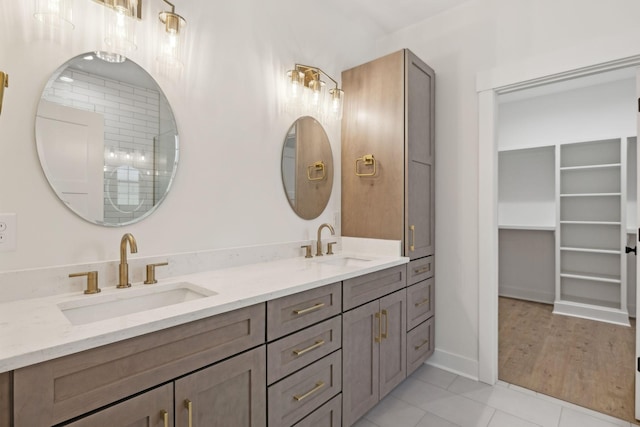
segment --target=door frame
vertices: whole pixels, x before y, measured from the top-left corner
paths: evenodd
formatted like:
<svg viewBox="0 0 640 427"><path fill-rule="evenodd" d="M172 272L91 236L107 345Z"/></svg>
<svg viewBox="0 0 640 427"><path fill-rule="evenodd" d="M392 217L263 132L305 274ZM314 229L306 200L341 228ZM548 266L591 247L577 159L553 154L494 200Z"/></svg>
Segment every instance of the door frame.
<svg viewBox="0 0 640 427"><path fill-rule="evenodd" d="M498 157L496 128L498 123L497 102L498 95L547 84L634 66L640 66L640 55L635 46L629 49L634 54L622 57L601 58L601 62L589 61L589 55L573 55L577 60L552 61L550 57L548 61L538 61L548 65L541 66L533 61L528 61L478 74L476 86L478 98L478 285L478 380L493 385L498 381Z"/></svg>

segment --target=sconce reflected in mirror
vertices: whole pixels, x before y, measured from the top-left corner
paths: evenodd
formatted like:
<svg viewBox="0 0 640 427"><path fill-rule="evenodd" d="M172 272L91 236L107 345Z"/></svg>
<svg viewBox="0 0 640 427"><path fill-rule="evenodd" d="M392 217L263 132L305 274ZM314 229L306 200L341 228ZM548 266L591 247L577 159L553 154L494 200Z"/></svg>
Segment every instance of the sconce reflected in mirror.
<svg viewBox="0 0 640 427"><path fill-rule="evenodd" d="M311 66L296 64L294 69L287 72L286 106L289 111L297 115L312 115L324 120L328 119L341 120L342 116L344 93L339 87L337 81L319 68ZM327 92L326 87L326 83L322 80L322 76L324 76L333 82L335 86Z"/></svg>

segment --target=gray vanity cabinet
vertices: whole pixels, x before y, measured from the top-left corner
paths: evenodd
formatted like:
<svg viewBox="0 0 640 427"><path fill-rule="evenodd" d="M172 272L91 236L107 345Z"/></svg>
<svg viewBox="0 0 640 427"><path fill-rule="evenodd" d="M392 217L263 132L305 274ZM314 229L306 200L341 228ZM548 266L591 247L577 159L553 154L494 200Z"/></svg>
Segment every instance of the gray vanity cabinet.
<svg viewBox="0 0 640 427"><path fill-rule="evenodd" d="M213 427L257 427L266 426L266 368L266 355L265 346L261 346L248 352L241 354L175 381L175 403L176 427L202 426ZM191 410L192 424L188 423Z"/></svg>
<svg viewBox="0 0 640 427"><path fill-rule="evenodd" d="M385 295L343 313L343 425L349 427L406 378L406 289L401 289L389 294ZM388 273L400 271L402 279L401 283L406 286L404 265L400 270L394 268L344 281L343 285L345 294L349 293L349 287L355 284L369 289L371 295L375 295L377 290L384 289L387 284L381 277L392 278L397 275ZM345 307L350 305L345 297Z"/></svg>
<svg viewBox="0 0 640 427"><path fill-rule="evenodd" d="M139 418L132 413L130 420L142 420L149 415L149 407L125 404L131 397L162 384L171 382L178 378L193 375L196 380L208 370L193 372L212 365L211 371L238 374L228 379L229 388L222 384L218 390L231 390L236 395L228 397L240 401L247 398L248 390L242 388L242 380L251 379L252 404L250 417L257 420L266 418L265 405L253 404L261 398L265 402L264 348L257 350L252 357L258 357L261 350L263 359L250 359L244 352L265 343L265 304L258 304L244 308L55 359L13 371L13 407L14 427L47 427L70 420L121 401L124 408L140 409ZM200 405L200 410L204 407L218 405L216 400ZM165 410L173 414L173 403L169 410L164 407L156 410ZM92 417L100 418L102 412L96 412ZM252 367L251 362L260 365L260 369Z"/></svg>
<svg viewBox="0 0 640 427"><path fill-rule="evenodd" d="M403 255L415 259L434 254L434 136L435 72L408 49L404 49L342 72L342 84L346 94L342 124L342 235L347 236L399 240L403 241ZM373 155L368 162L364 155Z"/></svg>
<svg viewBox="0 0 640 427"><path fill-rule="evenodd" d="M172 384L168 384L144 393L103 410L71 423L65 424L66 427L111 427L116 426L139 427L173 427L173 388Z"/></svg>

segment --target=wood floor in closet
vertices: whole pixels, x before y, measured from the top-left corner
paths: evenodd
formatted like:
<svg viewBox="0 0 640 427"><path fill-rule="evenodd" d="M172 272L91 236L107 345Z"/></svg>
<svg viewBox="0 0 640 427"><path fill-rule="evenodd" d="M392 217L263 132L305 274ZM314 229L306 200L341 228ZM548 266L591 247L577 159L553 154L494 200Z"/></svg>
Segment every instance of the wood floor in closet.
<svg viewBox="0 0 640 427"><path fill-rule="evenodd" d="M635 320L631 319L632 327L619 326L601 322L552 314L552 305L499 297L499 376L500 380L626 420L635 422L634 413Z"/></svg>

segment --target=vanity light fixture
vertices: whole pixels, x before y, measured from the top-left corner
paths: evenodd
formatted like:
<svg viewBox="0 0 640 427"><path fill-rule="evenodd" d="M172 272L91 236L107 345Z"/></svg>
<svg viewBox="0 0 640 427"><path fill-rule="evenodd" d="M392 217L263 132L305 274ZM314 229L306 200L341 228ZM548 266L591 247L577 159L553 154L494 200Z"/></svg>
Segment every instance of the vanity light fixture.
<svg viewBox="0 0 640 427"><path fill-rule="evenodd" d="M301 64L295 64L295 68L287 72L287 80L286 103L289 110L299 114L311 114L319 116L321 118L328 118L340 120L342 116L344 92L339 87L337 81L330 76L320 68ZM329 90L327 98L325 81L321 80L322 76L326 77L334 83L335 87Z"/></svg>
<svg viewBox="0 0 640 427"><path fill-rule="evenodd" d="M135 32L136 18L141 19L141 0L94 0L105 5L104 20L105 44L107 49L95 52L97 57L108 62L119 63L126 61L126 55L137 49L135 37Z"/></svg>
<svg viewBox="0 0 640 427"><path fill-rule="evenodd" d="M35 0L34 18L43 23L55 28L62 27L67 27L73 30L75 27L72 21L72 6L73 0Z"/></svg>
<svg viewBox="0 0 640 427"><path fill-rule="evenodd" d="M159 20L162 24L162 30L158 50L157 60L161 71L170 74L173 72L181 72L183 65L181 55L183 36L181 30L186 24L186 20L181 16L175 13L175 5L166 0L162 0L171 7L171 11L163 11L159 13Z"/></svg>

